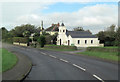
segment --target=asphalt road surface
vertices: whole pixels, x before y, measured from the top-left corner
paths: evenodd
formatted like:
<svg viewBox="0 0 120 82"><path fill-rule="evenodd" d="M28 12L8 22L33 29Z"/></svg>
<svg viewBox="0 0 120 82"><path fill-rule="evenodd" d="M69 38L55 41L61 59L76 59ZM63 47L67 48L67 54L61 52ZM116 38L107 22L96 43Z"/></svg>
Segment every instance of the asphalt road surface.
<svg viewBox="0 0 120 82"><path fill-rule="evenodd" d="M26 55L27 56L30 58L33 64L32 70L31 71L28 76L27 76L25 80L102 80L100 81L109 80L118 80L118 65L113 63L106 62L91 58L78 55L64 53L62 52L53 51L38 49L33 48L19 47L21 46L6 45L4 44L3 46L8 49L15 52Z"/></svg>

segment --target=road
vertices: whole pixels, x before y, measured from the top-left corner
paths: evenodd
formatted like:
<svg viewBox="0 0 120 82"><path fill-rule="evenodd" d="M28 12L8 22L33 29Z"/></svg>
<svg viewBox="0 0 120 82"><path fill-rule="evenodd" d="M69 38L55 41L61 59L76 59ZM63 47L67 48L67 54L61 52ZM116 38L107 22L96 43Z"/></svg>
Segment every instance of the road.
<svg viewBox="0 0 120 82"><path fill-rule="evenodd" d="M78 55L64 53L62 52L52 51L40 49L30 48L23 47L10 45L4 45L4 47L10 50L18 53L23 54L29 57L31 60L33 64L32 70L31 71L28 76L27 76L25 80L102 80L100 81L109 80L118 80L118 65L113 63L106 62L91 58Z"/></svg>

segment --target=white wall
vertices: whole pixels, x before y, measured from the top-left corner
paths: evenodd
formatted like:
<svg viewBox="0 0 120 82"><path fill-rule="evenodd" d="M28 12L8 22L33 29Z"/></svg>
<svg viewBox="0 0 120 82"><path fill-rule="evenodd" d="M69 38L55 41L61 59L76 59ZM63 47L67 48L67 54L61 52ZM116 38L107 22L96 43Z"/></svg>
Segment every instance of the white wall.
<svg viewBox="0 0 120 82"><path fill-rule="evenodd" d="M73 44L78 47L86 47L95 46L99 46L99 42L98 38L73 38ZM80 43L78 45L78 40L80 40ZM87 40L87 43L85 45L85 40ZM91 40L93 40L93 43L91 43Z"/></svg>

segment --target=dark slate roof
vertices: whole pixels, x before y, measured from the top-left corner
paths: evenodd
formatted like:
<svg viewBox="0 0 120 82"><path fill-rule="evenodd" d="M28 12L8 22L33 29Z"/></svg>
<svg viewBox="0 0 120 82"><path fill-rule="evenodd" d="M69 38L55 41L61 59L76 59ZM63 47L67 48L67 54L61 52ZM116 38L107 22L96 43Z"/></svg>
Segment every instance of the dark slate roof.
<svg viewBox="0 0 120 82"><path fill-rule="evenodd" d="M98 38L96 36L91 34L90 32L86 31L67 31L66 34L67 36L71 35L72 38Z"/></svg>

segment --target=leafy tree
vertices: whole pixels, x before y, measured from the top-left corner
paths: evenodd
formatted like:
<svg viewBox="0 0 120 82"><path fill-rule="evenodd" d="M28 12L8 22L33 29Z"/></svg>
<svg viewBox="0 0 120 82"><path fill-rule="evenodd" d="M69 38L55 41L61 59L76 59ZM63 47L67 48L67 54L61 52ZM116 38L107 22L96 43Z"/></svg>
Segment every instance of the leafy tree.
<svg viewBox="0 0 120 82"><path fill-rule="evenodd" d="M29 37L30 36L30 32L28 31L24 31L23 34L24 37Z"/></svg>
<svg viewBox="0 0 120 82"><path fill-rule="evenodd" d="M58 33L53 34L55 35L45 35L46 44L56 44L57 38Z"/></svg>
<svg viewBox="0 0 120 82"><path fill-rule="evenodd" d="M35 33L33 36L33 41L37 41L38 37L39 39L40 33Z"/></svg>
<svg viewBox="0 0 120 82"><path fill-rule="evenodd" d="M8 38L8 30L4 27L1 28L2 34L2 39L4 39Z"/></svg>
<svg viewBox="0 0 120 82"><path fill-rule="evenodd" d="M88 32L92 34L92 32L88 29L89 30L85 30Z"/></svg>
<svg viewBox="0 0 120 82"><path fill-rule="evenodd" d="M36 27L35 26L30 24L26 24L26 25L17 26L13 29L11 30L12 34L14 34L15 37L23 37L23 33L26 31L29 31L31 33L29 34L36 32Z"/></svg>
<svg viewBox="0 0 120 82"><path fill-rule="evenodd" d="M56 34L52 35L53 44L56 44L58 33L54 33Z"/></svg>
<svg viewBox="0 0 120 82"><path fill-rule="evenodd" d="M99 41L100 39L100 43L104 43L105 41L105 33L102 31L101 31L97 34Z"/></svg>
<svg viewBox="0 0 120 82"><path fill-rule="evenodd" d="M41 27L39 27L36 29L38 34L39 32L40 34L41 28ZM41 29L44 30L44 28Z"/></svg>
<svg viewBox="0 0 120 82"><path fill-rule="evenodd" d="M120 28L119 26L116 32L116 36L115 43L114 45L116 46L120 46Z"/></svg>
<svg viewBox="0 0 120 82"><path fill-rule="evenodd" d="M72 29L75 31L84 31L83 27L78 27L76 28Z"/></svg>
<svg viewBox="0 0 120 82"><path fill-rule="evenodd" d="M52 36L51 35L47 35L45 36L46 44L51 44Z"/></svg>
<svg viewBox="0 0 120 82"><path fill-rule="evenodd" d="M46 36L42 35L37 39L39 40L37 40L41 47L45 47L44 46L46 42L45 37Z"/></svg>
<svg viewBox="0 0 120 82"><path fill-rule="evenodd" d="M42 31L42 35L51 35L49 33L43 32Z"/></svg>
<svg viewBox="0 0 120 82"><path fill-rule="evenodd" d="M107 46L112 46L117 44L116 39L115 25L110 25L112 26L108 27L106 31L100 31L97 35L100 41L100 43L104 43L106 47Z"/></svg>

